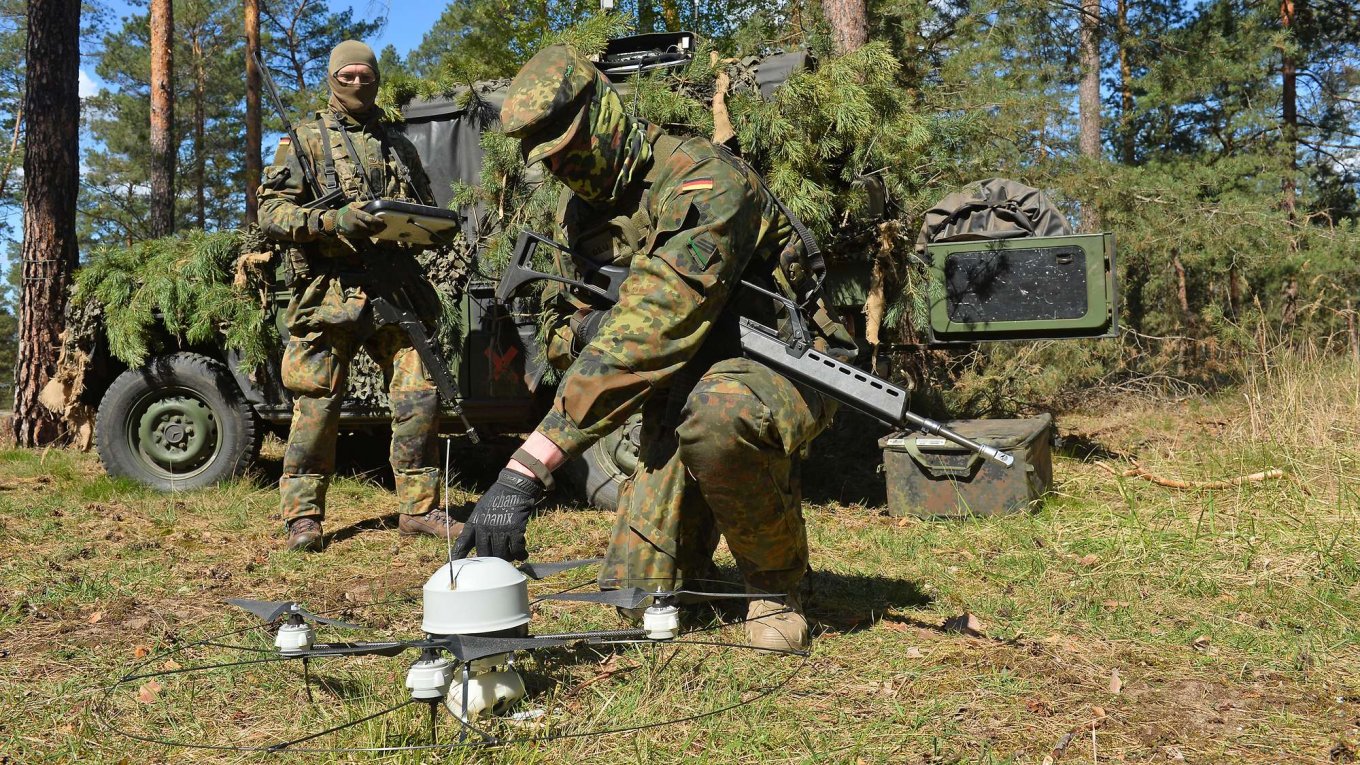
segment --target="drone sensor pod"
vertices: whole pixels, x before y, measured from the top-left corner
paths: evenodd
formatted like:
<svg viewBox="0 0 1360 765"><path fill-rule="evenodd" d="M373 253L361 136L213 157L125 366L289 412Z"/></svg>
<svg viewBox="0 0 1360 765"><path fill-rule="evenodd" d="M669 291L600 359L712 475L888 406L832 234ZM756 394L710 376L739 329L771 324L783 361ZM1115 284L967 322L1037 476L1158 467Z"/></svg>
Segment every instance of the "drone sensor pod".
<svg viewBox="0 0 1360 765"><path fill-rule="evenodd" d="M451 688L445 698L445 704L450 712L461 719L466 720L486 715L498 715L504 713L527 694L524 683L517 671L507 670L474 674L469 677L466 690L468 714L464 715L463 708L464 688L461 683Z"/></svg>
<svg viewBox="0 0 1360 765"><path fill-rule="evenodd" d="M528 577L510 563L498 558L468 558L453 561L443 566L430 577L423 587L424 613L421 629L430 635L480 635L516 627L529 623Z"/></svg>

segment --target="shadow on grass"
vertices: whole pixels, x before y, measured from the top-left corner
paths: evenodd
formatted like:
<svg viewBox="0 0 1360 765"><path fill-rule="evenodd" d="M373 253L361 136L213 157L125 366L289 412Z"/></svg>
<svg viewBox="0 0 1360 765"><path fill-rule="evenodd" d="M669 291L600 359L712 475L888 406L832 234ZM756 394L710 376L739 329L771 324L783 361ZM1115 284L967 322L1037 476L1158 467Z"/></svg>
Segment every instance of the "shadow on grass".
<svg viewBox="0 0 1360 765"><path fill-rule="evenodd" d="M1116 451L1111 450L1102 444L1088 436L1077 433L1062 434L1054 443L1054 451L1060 455L1085 461L1094 460L1129 460L1129 455Z"/></svg>
<svg viewBox="0 0 1360 765"><path fill-rule="evenodd" d="M869 628L882 619L886 610L900 608L922 608L931 604L932 599L916 582L903 579L819 571L813 571L807 578L804 588L806 593L805 602L808 615L824 628L840 632L855 632Z"/></svg>
<svg viewBox="0 0 1360 765"><path fill-rule="evenodd" d="M892 430L877 420L847 407L841 407L831 427L813 442L811 453L801 466L804 500L814 504L841 503L880 507L886 505L886 483L881 472L883 461L882 452L878 445L878 439Z"/></svg>

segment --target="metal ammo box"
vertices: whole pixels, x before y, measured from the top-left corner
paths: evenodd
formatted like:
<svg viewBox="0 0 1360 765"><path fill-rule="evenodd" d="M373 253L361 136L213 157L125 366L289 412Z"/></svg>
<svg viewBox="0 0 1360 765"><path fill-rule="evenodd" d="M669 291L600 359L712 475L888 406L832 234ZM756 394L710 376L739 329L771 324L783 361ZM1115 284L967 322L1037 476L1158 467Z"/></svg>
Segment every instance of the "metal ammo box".
<svg viewBox="0 0 1360 765"><path fill-rule="evenodd" d="M1053 428L1052 416L1045 414L1036 418L1017 419L958 420L946 423L948 427L969 438L1010 452L1016 459L1009 469L944 439L919 432L897 432L880 439L879 445L883 450L889 514L894 516L915 515L923 518L977 516L1020 512L1035 507L1052 483L1051 435Z"/></svg>

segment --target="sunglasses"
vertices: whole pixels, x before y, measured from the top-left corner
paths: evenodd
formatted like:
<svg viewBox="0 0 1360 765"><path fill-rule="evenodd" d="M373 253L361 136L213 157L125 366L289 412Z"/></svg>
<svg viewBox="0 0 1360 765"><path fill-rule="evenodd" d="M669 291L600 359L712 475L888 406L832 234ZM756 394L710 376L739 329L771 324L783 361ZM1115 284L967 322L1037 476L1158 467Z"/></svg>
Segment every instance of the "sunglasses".
<svg viewBox="0 0 1360 765"><path fill-rule="evenodd" d="M350 73L336 73L333 77L340 83L348 85L368 85L376 82L376 78L372 74L366 73L354 74Z"/></svg>

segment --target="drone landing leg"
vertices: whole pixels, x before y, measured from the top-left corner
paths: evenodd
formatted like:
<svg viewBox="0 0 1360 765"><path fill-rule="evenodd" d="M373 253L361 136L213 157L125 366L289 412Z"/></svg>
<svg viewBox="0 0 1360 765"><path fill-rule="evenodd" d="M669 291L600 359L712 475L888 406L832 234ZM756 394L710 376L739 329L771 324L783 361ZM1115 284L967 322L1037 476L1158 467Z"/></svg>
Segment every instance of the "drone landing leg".
<svg viewBox="0 0 1360 765"><path fill-rule="evenodd" d="M309 661L309 657L304 657L302 660L304 680L304 686L306 690L308 703L314 703L313 692L312 694Z"/></svg>
<svg viewBox="0 0 1360 765"><path fill-rule="evenodd" d="M437 722L438 708L441 702L439 698L428 702L429 711L430 733L430 743L432 746L437 745L438 741L437 734Z"/></svg>
<svg viewBox="0 0 1360 765"><path fill-rule="evenodd" d="M470 670L471 662L464 661L462 667L462 675L461 692L462 696L461 705L461 712L459 716L461 724L460 729L459 742L463 744L466 740L468 729L470 728L468 710L469 698Z"/></svg>

